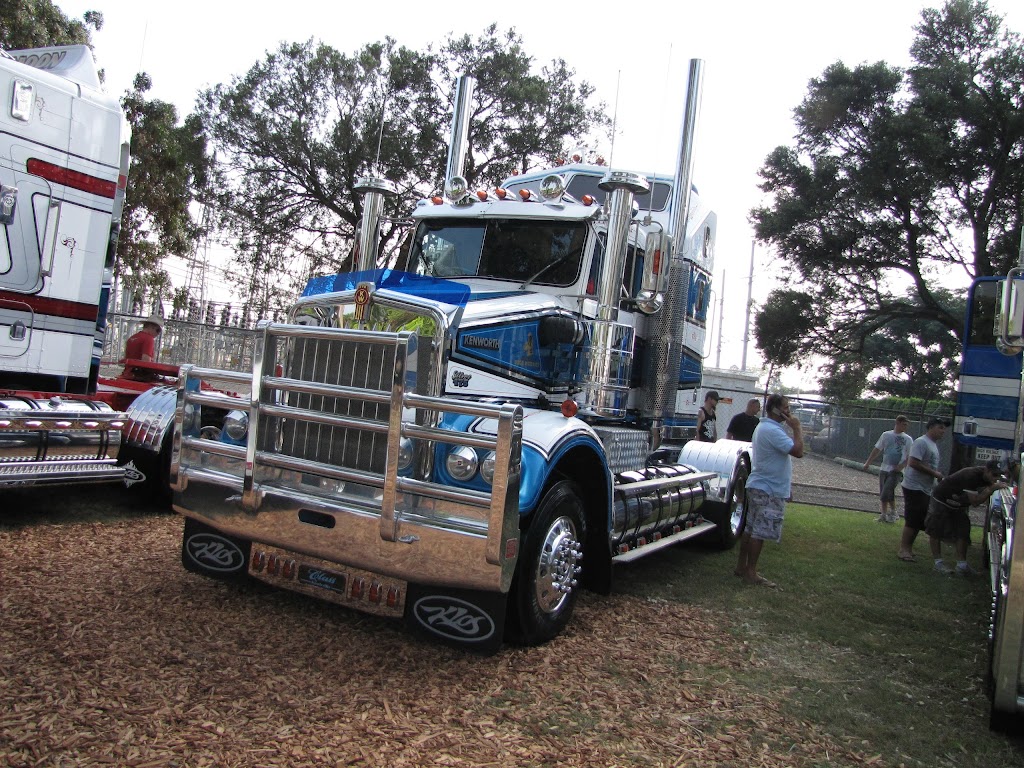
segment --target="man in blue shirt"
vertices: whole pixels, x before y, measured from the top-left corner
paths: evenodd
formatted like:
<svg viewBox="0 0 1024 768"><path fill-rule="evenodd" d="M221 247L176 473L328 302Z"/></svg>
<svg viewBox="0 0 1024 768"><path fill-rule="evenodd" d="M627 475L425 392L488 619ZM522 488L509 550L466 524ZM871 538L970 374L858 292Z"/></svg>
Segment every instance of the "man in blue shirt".
<svg viewBox="0 0 1024 768"><path fill-rule="evenodd" d="M801 423L790 411L789 398L780 394L773 394L768 397L765 408L767 417L762 419L755 430L752 441L752 470L746 485L747 520L740 544L739 560L735 573L747 583L773 587L777 585L757 573L757 563L765 540L780 542L785 506L791 495L792 457L802 457L804 449ZM792 438L783 427L783 423L792 430Z"/></svg>

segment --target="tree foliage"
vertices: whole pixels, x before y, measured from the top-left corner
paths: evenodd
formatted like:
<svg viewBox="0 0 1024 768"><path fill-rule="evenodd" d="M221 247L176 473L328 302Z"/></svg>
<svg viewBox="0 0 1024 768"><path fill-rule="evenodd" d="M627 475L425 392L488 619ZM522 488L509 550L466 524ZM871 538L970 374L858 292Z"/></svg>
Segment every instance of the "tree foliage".
<svg viewBox="0 0 1024 768"><path fill-rule="evenodd" d="M1019 36L1004 29L1002 21L980 0L949 0L943 8L924 10L911 51L914 64L907 72L882 62L850 68L838 61L810 82L808 94L794 112L798 131L795 146L779 147L770 154L759 174L771 203L751 211L758 239L771 244L781 260L790 265L806 303L815 307L817 321L812 328L794 328L791 342L803 355L822 354L830 358L832 371L850 382L858 377L840 371L844 364L867 365L875 342L890 347L900 338L918 340L894 352L903 361L898 378L907 386L910 372L928 366L929 349L958 358L963 318L942 287L966 286L973 277L1004 272L1014 262L1021 231L1021 207L1024 196L1024 49ZM896 387L877 375L871 386Z"/></svg>
<svg viewBox="0 0 1024 768"><path fill-rule="evenodd" d="M169 278L160 265L162 258L168 255L186 256L192 253L199 231L190 214L190 206L194 198L206 185L207 164L204 135L197 118L192 115L179 126L176 108L167 102L146 98L152 82L145 73L139 73L133 83L133 89L123 96L122 105L132 130L131 161L114 273L122 285L155 298L163 298L170 289Z"/></svg>
<svg viewBox="0 0 1024 768"><path fill-rule="evenodd" d="M95 11L87 11L81 21L69 18L50 0L6 0L0 6L0 49L10 50L57 45L85 44L91 46L91 29L98 30L102 28L103 14Z"/></svg>
<svg viewBox="0 0 1024 768"><path fill-rule="evenodd" d="M351 268L352 244L363 207L355 182L366 174L381 176L397 184L398 194L386 200L380 263L391 261L403 225L399 221L415 201L441 188L446 165L448 134L456 74L472 73L478 80L465 174L472 184L492 184L539 161L561 154L603 119L587 104L592 88L574 82L574 73L560 60L534 74L533 60L523 51L519 37L511 30L499 35L493 25L477 38L450 38L436 51L415 52L390 40L369 44L349 56L317 42L284 44L255 64L245 75L200 94L198 112L217 154L217 202L220 222L236 251L236 276L244 295L261 296L272 304L276 293L292 294L294 288L281 279L283 270L301 284L313 272Z"/></svg>

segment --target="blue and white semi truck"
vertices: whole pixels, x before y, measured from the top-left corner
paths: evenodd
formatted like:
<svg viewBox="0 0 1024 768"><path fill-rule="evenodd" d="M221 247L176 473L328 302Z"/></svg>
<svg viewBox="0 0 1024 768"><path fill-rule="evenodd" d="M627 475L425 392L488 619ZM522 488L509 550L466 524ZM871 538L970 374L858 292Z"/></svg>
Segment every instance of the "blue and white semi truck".
<svg viewBox="0 0 1024 768"><path fill-rule="evenodd" d="M692 61L677 169L672 176L655 177L578 164L512 179L498 189L473 191L462 177L472 79L459 80L445 192L414 207L405 270L374 268L383 201L391 186L385 179L363 178L364 208L356 272L312 279L285 323L263 323L252 375L185 367L176 394L154 395L147 421L156 442L173 415L172 483L175 509L186 518L181 557L186 568L218 579L256 579L372 613L399 618L441 641L491 652L505 639L533 645L554 638L569 621L580 587L609 591L613 566L698 535L731 547L743 524L749 444L691 442L716 221L692 192L692 147L699 103L702 62Z"/></svg>
<svg viewBox="0 0 1024 768"><path fill-rule="evenodd" d="M1024 534L1024 523L1017 510L1022 440L1022 350L1024 343L1024 245L1022 241L1020 265L1004 277L986 277L974 279L968 295L965 332L954 427L955 447L954 467L976 465L995 457L1016 470L1012 488L995 493L988 504L983 539L991 588L991 605L989 641L989 687L992 727L997 730L1018 731L1024 715L1024 546L1018 545Z"/></svg>

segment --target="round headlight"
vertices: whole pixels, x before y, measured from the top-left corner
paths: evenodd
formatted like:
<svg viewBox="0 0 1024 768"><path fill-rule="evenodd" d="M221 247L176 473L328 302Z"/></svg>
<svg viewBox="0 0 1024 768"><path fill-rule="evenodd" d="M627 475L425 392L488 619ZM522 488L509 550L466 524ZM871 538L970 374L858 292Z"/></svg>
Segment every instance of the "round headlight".
<svg viewBox="0 0 1024 768"><path fill-rule="evenodd" d="M228 437L236 442L245 439L248 429L248 414L238 410L231 410L225 418L223 428Z"/></svg>
<svg viewBox="0 0 1024 768"><path fill-rule="evenodd" d="M398 470L406 470L411 466L414 453L412 440L406 437L402 437L399 445Z"/></svg>
<svg viewBox="0 0 1024 768"><path fill-rule="evenodd" d="M493 484L494 470L495 469L496 453L491 450L485 457L481 463L480 468L480 474L482 479L489 485Z"/></svg>
<svg viewBox="0 0 1024 768"><path fill-rule="evenodd" d="M473 449L466 446L462 446L454 449L449 454L446 461L446 466L449 473L454 479L465 482L471 480L476 473L478 466L478 459L476 453Z"/></svg>

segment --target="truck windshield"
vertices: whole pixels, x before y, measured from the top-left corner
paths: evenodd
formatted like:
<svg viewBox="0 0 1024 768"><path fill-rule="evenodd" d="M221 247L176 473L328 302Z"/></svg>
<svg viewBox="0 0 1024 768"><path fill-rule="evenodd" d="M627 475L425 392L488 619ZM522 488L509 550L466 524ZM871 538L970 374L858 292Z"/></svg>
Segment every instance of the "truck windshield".
<svg viewBox="0 0 1024 768"><path fill-rule="evenodd" d="M557 222L530 220L472 220L421 221L419 225L412 246L409 263L418 274L440 277L489 277L506 280L565 286L573 284L579 277L586 238L587 227L585 222Z"/></svg>

